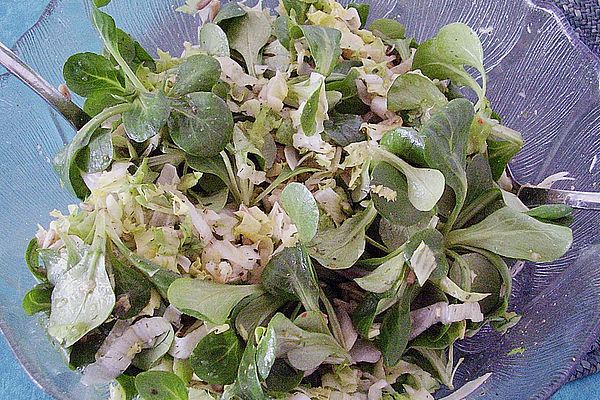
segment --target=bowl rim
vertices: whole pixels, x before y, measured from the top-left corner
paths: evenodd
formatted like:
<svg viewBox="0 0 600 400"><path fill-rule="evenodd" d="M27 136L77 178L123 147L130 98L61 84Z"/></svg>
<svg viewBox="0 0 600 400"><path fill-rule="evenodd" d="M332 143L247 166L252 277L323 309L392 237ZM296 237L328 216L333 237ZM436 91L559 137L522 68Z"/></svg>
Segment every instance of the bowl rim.
<svg viewBox="0 0 600 400"><path fill-rule="evenodd" d="M562 32L566 36L573 47L577 49L580 54L588 59L594 64L600 87L600 54L593 51L582 39L569 22L563 10L549 0L518 0L525 2L530 9L539 10L547 14L557 22ZM5 319L0 318L0 334L5 338L12 353L32 382L45 393L54 398L61 400L69 400L66 394L52 381L37 373L33 365L19 354L17 342L15 335L9 328ZM22 33L10 48L18 55L20 46L26 39L30 32L34 31L56 10L58 6L66 0L47 0L48 3L34 24ZM545 391L548 399L565 384L569 381L573 371L576 369L585 353L583 352L572 360L572 364L569 369L569 374L547 387ZM583 348L588 349L597 339L600 334L600 319L593 330L596 334L588 337L584 343ZM8 72L0 73L0 82L12 75ZM544 291L552 289L556 285L550 284ZM222 0L227 3L236 0Z"/></svg>

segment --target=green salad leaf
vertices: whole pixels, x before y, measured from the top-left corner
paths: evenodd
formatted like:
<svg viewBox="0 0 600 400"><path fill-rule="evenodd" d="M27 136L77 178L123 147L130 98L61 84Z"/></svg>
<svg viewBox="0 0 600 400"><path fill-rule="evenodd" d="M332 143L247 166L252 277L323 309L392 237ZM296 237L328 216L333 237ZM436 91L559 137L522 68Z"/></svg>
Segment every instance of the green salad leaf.
<svg viewBox="0 0 600 400"><path fill-rule="evenodd" d="M230 329L222 333L212 332L200 340L194 349L190 358L190 362L194 372L199 378L208 383L221 385L232 384L235 380L237 376L238 367L242 358L243 350L243 344L237 337L234 331Z"/></svg>
<svg viewBox="0 0 600 400"><path fill-rule="evenodd" d="M436 85L427 77L415 72L410 72L399 76L395 79L387 94L387 106L390 111L419 110L425 110L440 107L447 103L447 99Z"/></svg>
<svg viewBox="0 0 600 400"><path fill-rule="evenodd" d="M425 158L429 166L443 172L446 184L452 188L455 194L455 205L451 215L446 225L446 231L450 230L464 204L467 193L466 154L470 128L474 116L473 105L466 99L454 99L437 113L423 126L422 131L425 146L424 151Z"/></svg>
<svg viewBox="0 0 600 400"><path fill-rule="evenodd" d="M483 48L476 33L467 25L460 23L455 23L443 26L435 37L423 43L418 47L413 60L413 69L420 70L427 76L433 79L450 79L454 83L461 86L466 86L474 90L477 94L481 104L485 96L487 79L483 61ZM465 65L475 68L482 75L482 86L464 69Z"/></svg>
<svg viewBox="0 0 600 400"><path fill-rule="evenodd" d="M504 207L489 216L481 222L464 229L455 230L449 233L446 240L449 246L460 246L464 245L487 250L505 257L538 262L552 261L564 255L571 245L573 238L572 233L569 228L541 222L532 217L508 207Z"/></svg>
<svg viewBox="0 0 600 400"><path fill-rule="evenodd" d="M336 29L310 25L302 25L300 27L308 43L311 54L316 64L316 71L325 77L329 76L333 70L341 54L342 50L340 46L341 32Z"/></svg>
<svg viewBox="0 0 600 400"><path fill-rule="evenodd" d="M213 56L226 57L230 56L229 42L225 33L217 24L208 22L208 23L203 24L199 31L199 45L202 50L206 51L206 53ZM232 4L236 4L234 3L229 3L226 5Z"/></svg>
<svg viewBox="0 0 600 400"><path fill-rule="evenodd" d="M202 320L217 324L222 324L226 323L233 308L243 299L252 295L262 294L263 290L257 285L239 285L235 286L206 281L199 279L185 278L181 278L174 281L168 289L168 298L170 303L182 312Z"/></svg>
<svg viewBox="0 0 600 400"><path fill-rule="evenodd" d="M188 391L183 381L178 376L173 373L165 371L146 371L137 375L135 379L135 385L140 397L144 400L188 400Z"/></svg>
<svg viewBox="0 0 600 400"><path fill-rule="evenodd" d="M316 236L319 219L319 212L316 201L310 191L302 184L295 182L287 185L282 192L280 199L282 206L298 230L298 238L303 243L308 243Z"/></svg>
<svg viewBox="0 0 600 400"><path fill-rule="evenodd" d="M219 63L214 57L200 54L191 56L185 59L178 69L175 83L172 90L174 94L181 96L196 92L209 92L212 88L219 80L221 72L221 68ZM218 26L213 24L214 29L220 29Z"/></svg>
<svg viewBox="0 0 600 400"><path fill-rule="evenodd" d="M198 92L187 95L184 102L173 105L173 110L169 119L168 124L171 137L174 143L189 155L201 157L210 157L217 156L233 138L233 118L228 106L222 99L211 93Z"/></svg>
<svg viewBox="0 0 600 400"><path fill-rule="evenodd" d="M65 63L63 69L63 75L67 85L72 91L81 96L88 97L95 95L107 93L119 95L123 95L127 92L123 86L124 79L124 75L121 70L117 70L109 60L103 56L87 52L73 55Z"/></svg>
<svg viewBox="0 0 600 400"><path fill-rule="evenodd" d="M123 123L128 137L136 142L143 142L158 134L161 128L166 124L170 114L170 108L168 100L162 92L157 91L150 93L141 93L139 97L133 102L133 107L123 113Z"/></svg>
<svg viewBox="0 0 600 400"><path fill-rule="evenodd" d="M40 283L27 292L24 297L22 303L22 307L25 313L29 316L42 312L50 311L51 307L52 286L46 283Z"/></svg>

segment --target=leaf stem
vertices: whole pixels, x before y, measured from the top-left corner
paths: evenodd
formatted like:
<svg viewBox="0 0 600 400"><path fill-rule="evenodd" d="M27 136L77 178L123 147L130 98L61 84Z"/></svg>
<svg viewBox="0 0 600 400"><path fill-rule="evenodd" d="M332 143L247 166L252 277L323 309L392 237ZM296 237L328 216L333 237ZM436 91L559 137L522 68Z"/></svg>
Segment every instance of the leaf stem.
<svg viewBox="0 0 600 400"><path fill-rule="evenodd" d="M133 105L130 103L125 103L123 104L119 104L105 109L100 113L95 116L81 128L78 132L78 134L83 132L94 131L102 125L105 121L114 116L120 114L133 108Z"/></svg>
<svg viewBox="0 0 600 400"><path fill-rule="evenodd" d="M230 160L226 152L222 151L220 154L224 162L231 184L231 190L234 196L238 202L242 202L241 194L235 174Z"/></svg>

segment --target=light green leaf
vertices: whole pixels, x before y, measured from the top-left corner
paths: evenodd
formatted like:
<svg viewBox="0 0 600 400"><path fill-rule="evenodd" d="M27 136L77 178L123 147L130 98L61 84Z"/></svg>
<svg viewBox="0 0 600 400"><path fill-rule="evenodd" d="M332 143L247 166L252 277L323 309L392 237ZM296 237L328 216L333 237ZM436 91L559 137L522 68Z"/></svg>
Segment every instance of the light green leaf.
<svg viewBox="0 0 600 400"><path fill-rule="evenodd" d="M443 173L446 184L452 188L455 194L455 205L451 215L446 225L446 231L450 230L462 208L464 204L467 193L466 156L470 130L474 115L473 105L467 99L454 99L429 119L423 127L421 133L424 138L424 154L426 162L430 167L435 168Z"/></svg>
<svg viewBox="0 0 600 400"><path fill-rule="evenodd" d="M263 291L259 285L228 285L197 279L185 278L181 278L174 281L169 288L168 293L169 302L175 307L184 313L202 320L217 324L222 324L226 323L233 308L237 304L243 299L251 295L262 294Z"/></svg>
<svg viewBox="0 0 600 400"><path fill-rule="evenodd" d="M338 228L318 232L308 250L310 255L322 265L327 268L332 269L346 269L352 267L364 252L365 244L365 231L374 219L377 214L377 212L371 203L367 208L344 221L342 225Z"/></svg>
<svg viewBox="0 0 600 400"><path fill-rule="evenodd" d="M139 97L134 101L132 109L123 113L123 123L128 137L137 142L143 142L159 133L159 131L166 123L170 114L170 108L168 100L160 90L152 93L141 93Z"/></svg>
<svg viewBox="0 0 600 400"><path fill-rule="evenodd" d="M436 286L445 293L465 303L469 303L478 302L484 299L489 296L489 293L481 293L467 292L461 288L448 277L445 277L440 280L436 282Z"/></svg>
<svg viewBox="0 0 600 400"><path fill-rule="evenodd" d="M142 400L188 400L188 392L184 382L176 375L170 372L162 371L147 371L137 375L135 379L135 386Z"/></svg>
<svg viewBox="0 0 600 400"><path fill-rule="evenodd" d="M223 26L229 40L230 48L239 52L242 56L246 64L247 70L250 75L256 76L255 66L259 61L260 52L267 43L271 36L271 22L268 16L262 10L256 9L249 9L246 13L225 26Z"/></svg>
<svg viewBox="0 0 600 400"><path fill-rule="evenodd" d="M190 362L195 374L201 379L206 382L212 384L224 385L233 383L237 375L238 367L241 360L243 351L241 342L238 338L233 330L230 329L222 333L212 332L200 340L190 356Z"/></svg>
<svg viewBox="0 0 600 400"><path fill-rule="evenodd" d="M387 106L389 110L395 112L409 110L425 110L436 107L441 107L447 103L447 99L435 84L427 77L414 71L398 76L394 81L387 94Z"/></svg>
<svg viewBox="0 0 600 400"><path fill-rule="evenodd" d="M386 261L369 274L363 277L355 279L355 282L363 289L369 292L378 293L383 293L391 289L398 280L403 274L405 261L403 252Z"/></svg>
<svg viewBox="0 0 600 400"><path fill-rule="evenodd" d="M417 278L419 285L423 286L429 278L432 272L436 269L437 265L435 255L431 249L423 242L421 242L410 258L410 264Z"/></svg>
<svg viewBox="0 0 600 400"><path fill-rule="evenodd" d="M110 129L99 128L94 133L90 139L89 144L78 153L76 164L83 171L89 173L101 172L107 170L113 160L113 154L112 133Z"/></svg>
<svg viewBox="0 0 600 400"><path fill-rule="evenodd" d="M303 243L308 243L316 236L319 219L319 210L315 199L310 191L301 183L294 182L287 185L282 192L280 198L281 204L287 214L298 230L298 238Z"/></svg>
<svg viewBox="0 0 600 400"><path fill-rule="evenodd" d="M423 212L416 209L409 200L408 195L408 185L405 176L399 171L388 163L382 162L376 165L372 172L371 181L371 186L376 186L381 185L396 192L396 197L393 202L372 192L371 198L376 209L384 218L393 224L400 224L404 226L408 226L413 225L431 215L431 212Z"/></svg>
<svg viewBox="0 0 600 400"><path fill-rule="evenodd" d="M384 18L379 19L375 19L370 25L368 29L376 36L381 38L388 39L403 39L405 36L405 26L395 20Z"/></svg>
<svg viewBox="0 0 600 400"><path fill-rule="evenodd" d="M520 133L496 123L492 128L492 132L487 141L488 157L494 180L498 180L506 168L510 160L520 151L523 146L524 142Z"/></svg>
<svg viewBox="0 0 600 400"><path fill-rule="evenodd" d="M569 228L541 222L525 214L508 207L504 207L489 216L481 222L464 229L455 230L447 236L448 247L463 246L470 246L487 250L505 257L538 262L549 262L562 257L571 245L573 239L572 232Z"/></svg>
<svg viewBox="0 0 600 400"><path fill-rule="evenodd" d="M25 313L29 316L31 316L39 312L46 311L50 311L51 305L52 286L47 283L42 283L37 285L27 292L24 297L22 303L22 307Z"/></svg>
<svg viewBox="0 0 600 400"><path fill-rule="evenodd" d="M208 23L203 24L199 32L199 44L201 49L210 55L222 57L230 57L229 43L226 34L219 26L214 23L206 22Z"/></svg>
<svg viewBox="0 0 600 400"><path fill-rule="evenodd" d="M309 25L302 25L300 28L304 34L310 49L311 55L315 61L317 72L326 77L330 75L338 61L341 54L340 39L341 41L341 32L336 29L319 26Z"/></svg>
<svg viewBox="0 0 600 400"><path fill-rule="evenodd" d="M233 118L230 109L222 99L211 93L204 93L198 92L185 96L185 104L173 105L173 111L168 122L170 133L174 143L189 155L204 157L211 157L216 156L231 142L233 135Z"/></svg>
<svg viewBox="0 0 600 400"><path fill-rule="evenodd" d="M135 86L138 91L143 92L147 91L130 67L120 54L118 43L119 42L118 31L116 27L115 22L111 16L93 7L92 12L92 22L100 35L105 47L117 62L131 83Z"/></svg>
<svg viewBox="0 0 600 400"><path fill-rule="evenodd" d="M308 332L298 327L291 321L281 313L277 313L270 321L269 326L273 328L276 334L277 346L277 357L287 356L288 360L293 367L302 371L309 371L316 368L328 359L338 362L349 361L351 356L339 345L331 335L322 333Z"/></svg>
<svg viewBox="0 0 600 400"><path fill-rule="evenodd" d="M477 34L467 25L460 23L454 23L442 27L435 37L421 44L416 51L413 62L413 69L419 69L427 76L433 79L450 79L457 85L470 87L478 94L481 105L485 96L487 78L483 63L483 49ZM476 80L463 68L469 66L476 68L483 77L481 88Z"/></svg>
<svg viewBox="0 0 600 400"><path fill-rule="evenodd" d="M209 92L212 88L220 79L221 69L219 62L214 57L206 55L199 54L187 57L178 68L176 79L173 89L174 94L181 96L195 92ZM221 29L218 26L213 24L217 29Z"/></svg>
<svg viewBox="0 0 600 400"><path fill-rule="evenodd" d="M65 272L56 282L52 295L52 305L48 329L48 333L65 347L70 347L87 333L102 324L109 316L115 304L115 295L106 268L106 232L106 211L100 210L96 217L95 224L96 228L92 245L86 248L80 261Z"/></svg>
<svg viewBox="0 0 600 400"><path fill-rule="evenodd" d="M446 277L448 273L449 267L445 252L444 237L440 232L432 228L426 228L420 230L412 235L408 241L404 245L405 260L416 273L417 268L423 270L419 272L422 279L426 275L431 281L436 282ZM434 261L427 260L435 265L434 269L426 274L425 271L430 269L432 265L424 266L417 263L424 261L421 258L424 247L423 245L427 246L428 258L432 256ZM413 261L418 265L413 266Z"/></svg>
<svg viewBox="0 0 600 400"><path fill-rule="evenodd" d="M433 209L441 197L445 187L445 179L443 174L436 169L418 168L412 166L393 154L383 149L379 148L374 156L377 160L387 162L403 173L407 179L408 187L408 198L415 208L420 211L429 211Z"/></svg>
<svg viewBox="0 0 600 400"><path fill-rule="evenodd" d="M256 354L256 360L259 376L263 379L267 378L275 361L277 345L276 334L272 326L268 326L265 330L264 334L260 339L257 345Z"/></svg>
<svg viewBox="0 0 600 400"><path fill-rule="evenodd" d="M117 70L111 62L103 56L92 53L79 53L70 57L63 66L63 76L68 87L77 94L83 97L88 97L102 93L125 94L125 90L120 81L124 78L122 71Z"/></svg>

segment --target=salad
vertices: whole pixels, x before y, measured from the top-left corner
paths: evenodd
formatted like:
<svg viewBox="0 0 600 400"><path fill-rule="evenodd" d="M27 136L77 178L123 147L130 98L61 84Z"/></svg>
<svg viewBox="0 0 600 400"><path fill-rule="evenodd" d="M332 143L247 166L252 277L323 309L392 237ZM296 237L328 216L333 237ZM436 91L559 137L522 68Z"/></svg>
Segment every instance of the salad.
<svg viewBox="0 0 600 400"><path fill-rule="evenodd" d="M395 20L368 18L369 4L343 6L333 0L282 0L275 10L213 0L189 0L177 10L199 20L198 39L184 43L180 57L159 50L156 60L102 10L111 0L94 0L91 16L105 47L101 54L79 53L66 60L63 73L69 90L85 99L84 110L92 117L53 161L62 184L82 201L65 212L53 211L50 226L40 228L26 250L27 267L39 282L22 301L26 314L39 314L51 338L86 385L110 384L110 399L178 400L239 399L432 399L437 390L454 391L444 399L464 399L490 377L487 373L456 389L453 378L463 359L455 360L454 343L487 326L504 333L520 320L509 308L512 278L524 261L547 262L561 257L571 247L571 208L554 204L528 209L513 192L504 170L523 145L522 135L501 124L488 99L482 46L475 32L462 23L446 25L434 37L420 44L406 35L405 27Z"/></svg>

